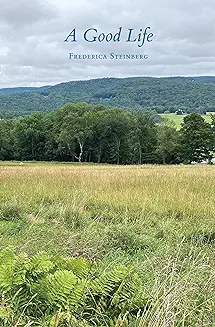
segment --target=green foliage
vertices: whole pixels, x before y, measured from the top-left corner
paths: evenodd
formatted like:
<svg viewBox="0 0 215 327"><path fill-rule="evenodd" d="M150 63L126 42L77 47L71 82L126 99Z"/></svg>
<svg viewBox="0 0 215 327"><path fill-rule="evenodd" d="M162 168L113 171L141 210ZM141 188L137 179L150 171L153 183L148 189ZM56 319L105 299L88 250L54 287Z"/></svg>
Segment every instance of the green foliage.
<svg viewBox="0 0 215 327"><path fill-rule="evenodd" d="M178 154L179 138L179 134L174 123L172 121L166 120L165 119L159 124L157 134L157 147L156 151L161 163L165 164L166 163L172 163L177 162L178 158Z"/></svg>
<svg viewBox="0 0 215 327"><path fill-rule="evenodd" d="M209 123L205 122L203 118L198 113L193 113L190 115L185 117L182 125L181 134L181 151L182 159L187 162L193 162L191 161L200 162L203 160L207 160L210 162L213 157L213 153L215 149L214 138L212 127Z"/></svg>
<svg viewBox="0 0 215 327"><path fill-rule="evenodd" d="M135 129L134 136L135 134L134 139L133 141L135 150L136 158L135 158L139 164L146 163L150 163L156 161L155 156L156 147L157 143L157 127L154 118L150 112L144 112L139 110L134 113L135 121L134 127L133 128Z"/></svg>
<svg viewBox="0 0 215 327"><path fill-rule="evenodd" d="M215 314L214 295L215 283L214 246L215 242L214 217L215 208L214 195L214 185L215 171L213 166L204 165L188 166L183 165L166 167L158 165L140 166L85 165L50 163L26 163L21 167L13 162L0 164L0 192L2 208L7 213L7 207L12 208L17 206L21 220L16 220L16 211L10 210L0 221L0 239L1 249L13 244L19 253L26 251L29 255L14 261L14 254L8 251L0 255L0 264L2 271L4 288L8 287L7 278L13 274L14 282L9 284L9 288L2 298L0 326L25 327L30 325L43 327L94 326L103 327L182 326L213 326ZM68 293L67 286L68 282L60 272L69 272L68 280L73 285L74 276L83 282L66 297L69 301L68 306L63 293ZM71 255L75 257L85 257L102 261L91 265L88 261L81 259L50 256L44 253L36 256L31 256L42 249L51 254ZM134 265L144 286L135 287L135 273L129 265ZM110 288L110 298L100 286L100 276L104 278L105 289ZM52 294L63 296L63 301L52 302ZM114 293L116 300L119 292L122 299L116 303L113 299ZM148 295L139 297L138 292L144 290ZM17 268L8 269L17 262ZM98 287L94 288L92 281L96 281ZM133 308L126 314L131 302ZM137 315L137 307L143 310ZM124 295L123 286L128 289ZM144 298L150 298L145 305ZM113 291L111 284L117 285ZM91 285L90 294L86 291ZM53 289L50 295L50 284ZM75 306L73 298L77 299ZM131 295L132 288L136 289ZM53 287L57 283L57 289Z"/></svg>
<svg viewBox="0 0 215 327"><path fill-rule="evenodd" d="M5 160L13 159L18 160L55 161L89 162L121 164L170 163L174 164L185 161L200 161L213 158L213 152L215 143L214 120L211 118L211 124L205 122L199 113L185 116L183 128L179 134L175 125L167 120L156 122L156 116L150 112L141 110L126 112L120 109L106 108L102 105L90 105L86 103L78 103L76 104L68 104L56 111L48 114L34 113L29 116L12 121L0 121L0 159Z"/></svg>
<svg viewBox="0 0 215 327"><path fill-rule="evenodd" d="M26 158L29 160L42 160L41 153L45 152L44 151L45 141L45 131L46 131L44 123L43 115L39 113L34 113L31 115L24 118L26 119L19 119L15 121L14 126L14 132L15 142L14 146L19 155L21 159Z"/></svg>
<svg viewBox="0 0 215 327"><path fill-rule="evenodd" d="M12 144L13 140L12 135L12 124L10 121L0 120L0 160L8 160L11 156L13 151Z"/></svg>
<svg viewBox="0 0 215 327"><path fill-rule="evenodd" d="M15 324L23 327L29 321L33 321L40 326L76 326L91 326L92 321L101 326L103 322L110 325L112 321L117 321L120 314L130 313L128 319L134 318L139 310L144 308L146 299L143 293L141 281L137 274L132 267L128 267L121 265L114 265L102 270L97 266L90 263L83 259L79 259L51 256L44 253L40 253L32 257L22 254L16 255L11 249L0 252L0 292L2 299L2 304L0 312L0 320L1 326L9 326Z"/></svg>
<svg viewBox="0 0 215 327"><path fill-rule="evenodd" d="M140 109L155 110L160 113L167 111L174 112L181 110L188 113L197 112L215 111L214 93L215 89L214 78L207 77L172 78L133 77L124 79L112 78L107 78L84 81L75 81L44 88L0 90L0 118L12 118L30 114L33 112L46 112L61 107L67 103L87 102L91 104L102 104L108 107L114 107Z"/></svg>

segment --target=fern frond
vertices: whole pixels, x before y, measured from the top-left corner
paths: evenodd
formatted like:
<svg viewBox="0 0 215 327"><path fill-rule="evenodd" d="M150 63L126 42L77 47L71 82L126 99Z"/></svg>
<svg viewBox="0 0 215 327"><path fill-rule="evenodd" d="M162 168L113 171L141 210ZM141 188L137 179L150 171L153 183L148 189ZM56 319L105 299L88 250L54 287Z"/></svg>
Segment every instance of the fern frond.
<svg viewBox="0 0 215 327"><path fill-rule="evenodd" d="M66 258L58 257L54 257L54 259L55 263L58 268L58 270L67 270L71 271L79 278L87 278L87 277L89 274L91 269L91 265L86 259L82 258L70 258L72 257Z"/></svg>
<svg viewBox="0 0 215 327"><path fill-rule="evenodd" d="M101 295L105 296L109 295L111 296L116 288L117 287L119 286L122 281L128 273L128 269L126 267L122 266L116 266L107 271L104 271L99 277L95 279L91 282L91 286L92 294L95 295Z"/></svg>
<svg viewBox="0 0 215 327"><path fill-rule="evenodd" d="M40 295L50 304L54 304L58 306L59 307L67 307L68 303L68 297L74 288L77 283L78 279L73 273L74 272L63 270L65 271L58 271L53 274L51 274L47 275L44 279L40 281L37 287L39 295Z"/></svg>
<svg viewBox="0 0 215 327"><path fill-rule="evenodd" d="M51 271L55 268L55 264L52 260L52 256L48 255L43 252L41 252L31 258L28 264L26 264L26 269L31 272L32 276L37 276L43 274L45 274Z"/></svg>

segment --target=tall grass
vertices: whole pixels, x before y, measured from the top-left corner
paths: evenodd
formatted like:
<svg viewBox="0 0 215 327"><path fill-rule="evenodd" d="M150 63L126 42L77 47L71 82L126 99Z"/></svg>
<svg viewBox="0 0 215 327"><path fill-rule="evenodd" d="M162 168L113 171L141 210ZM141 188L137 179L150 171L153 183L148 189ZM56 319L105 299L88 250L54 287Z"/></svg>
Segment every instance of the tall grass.
<svg viewBox="0 0 215 327"><path fill-rule="evenodd" d="M54 254L67 254L77 257L81 256L96 261L101 260L101 264L105 266L114 263L135 263L144 283L145 291L150 297L146 312L140 312L136 325L144 327L193 326L214 326L214 268L215 228L214 224L215 202L215 167L203 165L189 166L117 166L37 164L26 164L22 165L0 165L0 247L14 246L18 252L25 251L31 255L43 249Z"/></svg>

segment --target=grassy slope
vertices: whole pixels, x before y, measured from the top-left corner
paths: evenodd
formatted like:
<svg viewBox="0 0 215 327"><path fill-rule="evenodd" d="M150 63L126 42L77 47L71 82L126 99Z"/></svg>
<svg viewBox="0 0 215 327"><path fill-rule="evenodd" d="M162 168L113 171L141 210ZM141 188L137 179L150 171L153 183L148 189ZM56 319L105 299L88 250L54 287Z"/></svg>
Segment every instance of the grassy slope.
<svg viewBox="0 0 215 327"><path fill-rule="evenodd" d="M92 238L88 231L102 226L100 233L105 233L113 226L123 224L128 220L128 229L130 223L143 223L148 227L153 222L151 231L146 231L147 237L152 236L151 232L160 232L164 223L167 233L165 237L169 241L175 240L175 236L183 237L185 233L192 233L196 227L196 218L198 217L199 228L208 227L215 210L214 196L215 189L213 181L215 176L215 167L201 166L173 166L169 167L161 166L127 166L123 167L111 166L55 164L28 164L21 167L14 163L7 166L3 165L0 168L1 216L9 219L0 221L6 227L18 225L20 229L13 236L13 232L9 233L11 237L4 239L4 232L2 236L2 244L19 244L19 236L23 247L27 250L33 251L43 247L47 249L47 234L43 243L41 239L32 239L30 247L23 242L22 236L26 237L29 243L31 234L22 234L28 226L28 222L33 221L32 231L44 230L47 232L47 226L51 222L50 242L53 238L54 244L50 247L50 251L63 252L72 250L68 247L59 246L54 237L55 225L57 234L61 231L68 232L72 238L73 231L76 236L86 230L86 236ZM153 236L148 246L153 245ZM103 226L107 226L107 230L104 230Z"/></svg>
<svg viewBox="0 0 215 327"><path fill-rule="evenodd" d="M151 295L153 306L146 326L176 326L176 322L186 319L187 324L179 326L212 326L212 318L214 314L214 255L213 244L215 237L214 224L215 168L211 166L111 166L83 165L31 164L19 166L15 163L7 165L2 163L0 168L0 248L14 246L19 251L24 251L33 254L43 249L51 253L68 254L75 256L84 256L91 259L102 259L106 265L111 261L136 264L145 284L145 291Z"/></svg>
<svg viewBox="0 0 215 327"><path fill-rule="evenodd" d="M204 280L209 278L214 267L212 241L210 233L213 229L214 197L215 190L213 181L215 176L214 167L203 166L189 167L166 167L152 166L140 167L88 166L59 165L53 164L32 165L20 167L16 165L0 167L1 216L9 220L1 220L0 228L1 232L0 244L1 248L12 245L23 251L34 253L40 250L47 250L53 253L71 254L77 256L82 255L92 258L101 258L105 261L118 261L137 262L141 273L146 283L146 290L151 292L156 299L158 290L154 280L167 290L172 288L172 298L167 301L174 301L179 308L184 304L187 310L194 307L192 301L197 300L202 287L207 287L207 297L212 296L212 285ZM209 319L213 309L208 307L205 303L195 319ZM161 311L166 304L161 295L157 304ZM204 234L206 244L197 245L201 238ZM194 242L189 241L194 236ZM177 270L171 274L177 265ZM169 276L175 279L169 281ZM181 303L182 297L185 302Z"/></svg>
<svg viewBox="0 0 215 327"><path fill-rule="evenodd" d="M161 117L166 118L170 120L174 121L175 124L178 129L179 129L183 121L184 117L186 117L186 115L176 115L175 113L172 113L168 114L162 114L160 115ZM208 114L206 115L201 116L204 118L206 122L210 122L211 120L210 115Z"/></svg>

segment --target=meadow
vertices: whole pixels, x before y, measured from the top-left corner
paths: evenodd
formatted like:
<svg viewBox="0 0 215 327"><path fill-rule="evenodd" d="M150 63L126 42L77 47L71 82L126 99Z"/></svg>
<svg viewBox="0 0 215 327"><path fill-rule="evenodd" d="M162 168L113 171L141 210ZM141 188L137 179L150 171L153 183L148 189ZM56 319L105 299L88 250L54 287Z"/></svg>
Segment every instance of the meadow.
<svg viewBox="0 0 215 327"><path fill-rule="evenodd" d="M186 114L180 115L178 115L174 113L170 113L168 114L160 114L161 117L166 118L174 122L178 130L179 128L180 130L181 125L183 122L184 117L188 116ZM202 116L205 120L205 121L209 123L211 122L210 113L207 113L207 115L202 115ZM211 114L213 114L212 112Z"/></svg>
<svg viewBox="0 0 215 327"><path fill-rule="evenodd" d="M126 266L132 265L140 277L146 300L146 309L139 312L135 324L131 325L124 319L114 325L102 324L94 324L94 326L133 326L140 327L215 326L214 292L215 288L215 264L214 257L215 235L214 219L215 207L215 167L208 165L197 165L161 166L157 165L127 166L43 163L24 163L23 167L16 163L2 163L0 169L0 249L13 248L17 254L27 253L30 257L42 251L52 255L68 256L76 258L85 258L104 269L112 265L122 264ZM24 326L47 326L36 324L27 324Z"/></svg>

